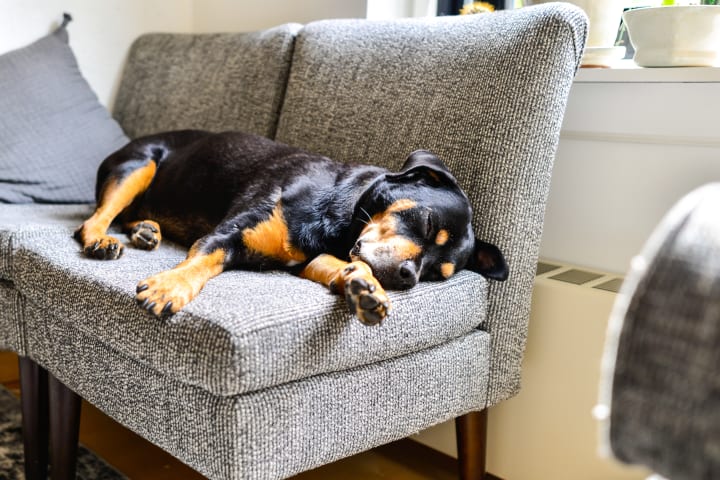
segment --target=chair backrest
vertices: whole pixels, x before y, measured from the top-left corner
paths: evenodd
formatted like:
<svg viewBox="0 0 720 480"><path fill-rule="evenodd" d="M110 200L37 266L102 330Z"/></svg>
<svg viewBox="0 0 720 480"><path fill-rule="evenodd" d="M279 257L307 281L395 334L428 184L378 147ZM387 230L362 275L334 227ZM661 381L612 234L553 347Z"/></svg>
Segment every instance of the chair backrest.
<svg viewBox="0 0 720 480"><path fill-rule="evenodd" d="M489 405L512 395L519 389L520 365L525 344L531 293L552 166L568 94L584 48L588 20L579 8L557 3L504 12L461 17L389 21L333 20L310 23L297 36L288 86L279 121L276 139L343 161L378 164L397 170L410 152L419 148L432 150L446 162L470 198L474 211L474 226L478 237L502 247L511 268L508 282L491 284L487 321L478 326L492 333Z"/></svg>
<svg viewBox="0 0 720 480"><path fill-rule="evenodd" d="M301 25L289 24L255 33L199 34L149 34L139 37L131 48L114 107L114 115L129 137L133 138L162 131L184 129L204 129L212 131L240 130L269 137L274 137L279 112L287 81L295 36Z"/></svg>
<svg viewBox="0 0 720 480"><path fill-rule="evenodd" d="M694 191L675 205L655 230L642 251L634 261L616 301L608 329L603 365L603 378L599 413L604 416L603 450L626 463L641 464L672 480L720 478L720 303L720 224L717 213L720 209L720 184L712 184Z"/></svg>

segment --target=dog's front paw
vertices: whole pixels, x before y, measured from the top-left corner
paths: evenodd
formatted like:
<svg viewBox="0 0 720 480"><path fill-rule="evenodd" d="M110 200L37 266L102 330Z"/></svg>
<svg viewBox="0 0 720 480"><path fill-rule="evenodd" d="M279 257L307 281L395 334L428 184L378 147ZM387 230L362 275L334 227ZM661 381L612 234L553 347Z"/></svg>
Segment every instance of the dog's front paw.
<svg viewBox="0 0 720 480"><path fill-rule="evenodd" d="M147 250L152 250L157 249L161 241L160 227L156 222L148 220L135 223L128 232L128 236L132 245L137 248Z"/></svg>
<svg viewBox="0 0 720 480"><path fill-rule="evenodd" d="M103 260L114 260L119 258L122 256L124 249L124 245L114 237L105 235L87 242L83 246L83 251L86 256L91 258Z"/></svg>
<svg viewBox="0 0 720 480"><path fill-rule="evenodd" d="M362 262L352 262L342 272L344 283L344 293L351 313L356 314L363 324L371 326L380 324L386 317L390 310L390 302L386 293L367 265Z"/></svg>
<svg viewBox="0 0 720 480"><path fill-rule="evenodd" d="M195 297L197 293L190 283L183 279L182 276L171 270L150 277L140 282L137 287L136 301L142 308L147 310L158 317L168 316L178 312L181 309Z"/></svg>

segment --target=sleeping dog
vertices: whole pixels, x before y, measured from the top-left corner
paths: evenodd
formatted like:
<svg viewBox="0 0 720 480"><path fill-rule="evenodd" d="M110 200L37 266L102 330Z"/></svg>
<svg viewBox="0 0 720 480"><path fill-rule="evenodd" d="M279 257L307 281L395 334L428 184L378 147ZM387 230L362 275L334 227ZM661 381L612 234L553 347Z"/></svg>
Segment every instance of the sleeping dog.
<svg viewBox="0 0 720 480"><path fill-rule="evenodd" d="M385 289L409 289L421 280L443 280L465 267L492 279L505 280L509 269L498 247L476 239L471 226L471 209L468 199L441 160L430 152L421 150L411 153L398 174L376 166L344 164L257 136L236 132L213 133L185 129L136 139L103 161L98 172L96 189L97 209L74 233L88 257L107 260L120 258L125 246L106 232L112 222L119 219L133 247L149 250L158 248L162 235L190 248L186 259L174 268L149 277L138 284L136 299L141 306L159 317L176 313L197 295L209 279L227 269L282 269L323 284L346 299L350 310L366 325L380 324L391 308Z"/></svg>

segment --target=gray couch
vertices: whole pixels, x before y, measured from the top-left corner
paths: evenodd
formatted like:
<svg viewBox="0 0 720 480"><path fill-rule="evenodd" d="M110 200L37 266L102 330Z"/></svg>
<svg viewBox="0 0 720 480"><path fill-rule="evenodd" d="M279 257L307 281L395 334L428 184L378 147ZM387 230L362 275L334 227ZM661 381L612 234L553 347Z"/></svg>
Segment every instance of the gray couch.
<svg viewBox="0 0 720 480"><path fill-rule="evenodd" d="M552 165L567 97L584 46L587 24L582 11L566 4L551 4L508 12L463 17L381 22L338 20L284 26L258 33L202 35L156 34L140 37L130 51L113 114L129 137L177 128L236 129L257 133L347 162L373 163L397 170L409 152L419 148L433 150L447 163L472 201L477 236L501 246L510 266L510 280L496 284L466 270L441 283L422 283L407 292L390 292L395 311L381 327L365 327L349 314L344 301L321 286L280 272L227 272L210 281L197 299L168 321L159 321L134 305L136 281L180 262L186 252L168 241L155 253L130 249L116 262L86 260L70 234L92 210L88 205L0 205L0 342L118 421L211 478L282 478L409 435L457 416L462 438L481 445L473 426L478 413L518 392L533 280ZM480 475L474 451L461 444L463 475ZM42 402L25 406L25 416L32 416Z"/></svg>

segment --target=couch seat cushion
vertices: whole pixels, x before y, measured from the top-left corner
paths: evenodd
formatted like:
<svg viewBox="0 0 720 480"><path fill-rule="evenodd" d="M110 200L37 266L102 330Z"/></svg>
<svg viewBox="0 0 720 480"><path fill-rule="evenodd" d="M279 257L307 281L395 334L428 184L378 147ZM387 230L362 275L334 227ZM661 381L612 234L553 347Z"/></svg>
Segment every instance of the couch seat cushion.
<svg viewBox="0 0 720 480"><path fill-rule="evenodd" d="M100 342L174 379L206 389L215 394L229 395L252 391L323 373L347 369L403 355L443 343L473 330L485 319L486 279L472 272L461 272L445 282L422 284L408 291L389 293L395 309L381 327L366 327L348 313L344 299L330 293L321 285L280 272L228 271L210 281L196 299L168 320L159 320L138 307L133 299L138 280L175 265L185 257L185 249L165 242L157 251L149 252L127 248L121 260L101 261L84 258L68 231L24 238L15 250L13 261L15 284L19 291L37 306L72 324Z"/></svg>
<svg viewBox="0 0 720 480"><path fill-rule="evenodd" d="M30 238L45 235L51 232L71 232L91 215L94 207L86 204L76 205L28 204L14 205L10 204L0 204L0 280L13 281L12 253L20 238Z"/></svg>
<svg viewBox="0 0 720 480"><path fill-rule="evenodd" d="M14 205L9 204L0 204L0 349L9 349L25 355L25 333L23 315L24 300L15 287L13 280L13 251L21 239L30 239L53 232L66 235L92 213L93 206L85 204L77 205L27 204Z"/></svg>
<svg viewBox="0 0 720 480"><path fill-rule="evenodd" d="M280 479L407 436L420 430L468 412L485 408L491 336L485 331L476 331L433 348L342 372L328 373L243 395L221 397L175 380L121 354L85 334L75 325L65 322L28 302L28 326L33 335L27 340L34 358L67 386L117 421L154 443L211 479L234 480Z"/></svg>

